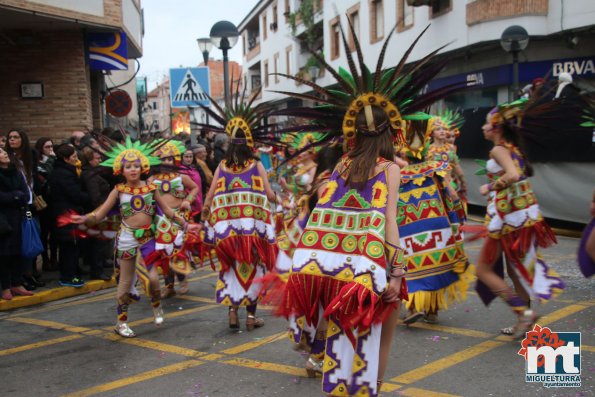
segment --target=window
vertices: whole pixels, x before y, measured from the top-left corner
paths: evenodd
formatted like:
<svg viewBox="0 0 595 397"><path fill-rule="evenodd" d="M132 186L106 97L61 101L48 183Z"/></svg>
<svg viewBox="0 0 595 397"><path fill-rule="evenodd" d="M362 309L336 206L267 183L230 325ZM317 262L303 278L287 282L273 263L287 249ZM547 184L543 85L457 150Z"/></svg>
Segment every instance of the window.
<svg viewBox="0 0 595 397"><path fill-rule="evenodd" d="M397 31L400 32L408 29L413 26L414 22L414 7L407 4L407 0L398 0L397 9Z"/></svg>
<svg viewBox="0 0 595 397"><path fill-rule="evenodd" d="M341 39L340 30L340 24L339 26L340 20L338 16L329 21L330 29L330 42L331 46L330 51L330 59L332 60L337 59L340 55L340 43Z"/></svg>
<svg viewBox="0 0 595 397"><path fill-rule="evenodd" d="M269 71L268 62L266 59L263 64L264 72L263 71L264 81L264 87L268 87L269 83Z"/></svg>
<svg viewBox="0 0 595 397"><path fill-rule="evenodd" d="M285 22L288 23L289 21L289 16L291 12L290 5L290 0L283 0L285 1L284 10Z"/></svg>
<svg viewBox="0 0 595 397"><path fill-rule="evenodd" d="M271 29L272 31L276 31L278 26L278 22L277 13L278 11L276 3L272 8L272 14L273 12L272 18Z"/></svg>
<svg viewBox="0 0 595 397"><path fill-rule="evenodd" d="M242 39L243 53L244 57L246 54L246 47L247 49L246 42L246 34L248 33L246 33L242 35Z"/></svg>
<svg viewBox="0 0 595 397"><path fill-rule="evenodd" d="M357 37L359 42L360 32L359 6L359 2L358 4L352 7L347 10L347 15L353 27L353 34ZM351 52L355 51L354 36L350 33L348 37L348 44Z"/></svg>
<svg viewBox="0 0 595 397"><path fill-rule="evenodd" d="M157 103L158 102L154 101L153 100L152 105L153 110L156 110L157 108Z"/></svg>
<svg viewBox="0 0 595 397"><path fill-rule="evenodd" d="M369 4L370 12L370 43L374 43L382 39L384 34L384 19L383 0L370 0Z"/></svg>
<svg viewBox="0 0 595 397"><path fill-rule="evenodd" d="M292 55L292 46L288 46L285 51L286 75L291 75Z"/></svg>
<svg viewBox="0 0 595 397"><path fill-rule="evenodd" d="M430 18L435 18L445 14L450 11L452 10L452 4L451 0L435 0L430 7Z"/></svg>
<svg viewBox="0 0 595 397"><path fill-rule="evenodd" d="M276 74L279 73L279 53L275 53L277 54L274 54L274 63L273 67L275 75L274 78L276 84L279 83L279 76Z"/></svg>
<svg viewBox="0 0 595 397"><path fill-rule="evenodd" d="M266 40L267 38L267 18L266 14L262 16L262 21L263 29L262 27L263 36L263 40Z"/></svg>

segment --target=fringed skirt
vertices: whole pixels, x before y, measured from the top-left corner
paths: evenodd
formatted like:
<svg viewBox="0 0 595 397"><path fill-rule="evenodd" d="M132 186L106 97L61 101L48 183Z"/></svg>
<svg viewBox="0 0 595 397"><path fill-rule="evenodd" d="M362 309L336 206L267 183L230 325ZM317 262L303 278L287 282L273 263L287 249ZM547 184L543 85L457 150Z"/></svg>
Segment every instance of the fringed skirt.
<svg viewBox="0 0 595 397"><path fill-rule="evenodd" d="M532 299L542 303L556 296L564 289L565 285L558 275L543 259L539 252L539 247L544 248L556 243L555 235L544 220L541 214L530 185L528 181L517 182L507 189L496 192L491 192L486 215L486 223L488 231L488 239L485 254L489 255L490 247L500 243L507 261Z"/></svg>
<svg viewBox="0 0 595 397"><path fill-rule="evenodd" d="M398 209L398 223L401 246L405 249L408 266L407 283L410 297L406 308L417 311L434 312L446 309L450 303L466 299L466 292L474 278L472 268L469 264L463 245L463 239L460 231L462 207L461 202L453 198L445 187L443 178L430 174L424 177L413 174L415 178L401 185Z"/></svg>

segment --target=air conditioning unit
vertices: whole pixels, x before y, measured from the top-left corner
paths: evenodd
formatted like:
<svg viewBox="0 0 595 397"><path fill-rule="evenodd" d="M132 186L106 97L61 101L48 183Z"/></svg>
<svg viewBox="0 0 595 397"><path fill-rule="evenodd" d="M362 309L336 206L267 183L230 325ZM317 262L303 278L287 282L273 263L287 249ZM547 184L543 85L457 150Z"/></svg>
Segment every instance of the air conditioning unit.
<svg viewBox="0 0 595 397"><path fill-rule="evenodd" d="M414 7L421 6L430 6L436 1L434 0L407 0L407 4L410 6Z"/></svg>
<svg viewBox="0 0 595 397"><path fill-rule="evenodd" d="M278 27L277 23L275 22L271 22L269 26L271 31L276 31Z"/></svg>

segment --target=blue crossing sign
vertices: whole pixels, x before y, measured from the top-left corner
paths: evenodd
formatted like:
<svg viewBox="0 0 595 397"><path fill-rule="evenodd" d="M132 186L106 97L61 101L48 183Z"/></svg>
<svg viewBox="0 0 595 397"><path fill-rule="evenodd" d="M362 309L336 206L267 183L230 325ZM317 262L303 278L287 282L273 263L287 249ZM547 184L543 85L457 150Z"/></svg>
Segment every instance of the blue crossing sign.
<svg viewBox="0 0 595 397"><path fill-rule="evenodd" d="M170 69L170 92L171 106L174 108L194 107L200 104L206 106L210 106L210 101L205 93L210 95L210 88L209 71L208 67L199 67L193 68L190 67L186 68L174 68Z"/></svg>

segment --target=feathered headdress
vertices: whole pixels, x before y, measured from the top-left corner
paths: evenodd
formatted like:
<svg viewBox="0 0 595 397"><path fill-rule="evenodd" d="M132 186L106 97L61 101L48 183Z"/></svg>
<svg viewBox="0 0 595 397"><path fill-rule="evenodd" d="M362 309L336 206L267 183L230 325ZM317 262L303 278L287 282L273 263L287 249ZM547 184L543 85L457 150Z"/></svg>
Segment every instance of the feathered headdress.
<svg viewBox="0 0 595 397"><path fill-rule="evenodd" d="M207 94L206 94L215 109L215 111L201 104L201 108L214 120L221 125L201 123L192 123L198 126L217 133L226 133L231 139L231 144L244 144L251 148L257 143L272 146L282 146L278 139L274 138L271 132L275 125L266 123L265 117L270 111L270 106L266 103L262 103L254 107L251 106L260 93L260 89L252 94L251 98L246 98L246 86L240 96L239 92L240 80L238 80L235 95L235 100L230 104L229 108L223 108Z"/></svg>
<svg viewBox="0 0 595 397"><path fill-rule="evenodd" d="M463 125L465 121L464 117L460 112L447 109L435 115L444 123L446 128L454 132L456 138L460 136L460 129Z"/></svg>
<svg viewBox="0 0 595 397"><path fill-rule="evenodd" d="M125 162L139 162L141 167L141 172L145 174L149 172L151 166L160 164L161 162L159 158L152 154L160 147L158 145L146 143L142 143L138 141L132 142L130 137L126 137L125 144L111 142L111 147L106 148L105 156L108 158L99 165L106 167L111 167L115 175L121 175Z"/></svg>
<svg viewBox="0 0 595 397"><path fill-rule="evenodd" d="M430 104L452 92L461 88L461 84L450 85L423 94L419 93L426 85L446 64L446 59L435 61L434 57L443 47L434 51L410 66L405 66L407 59L415 45L428 28L421 33L407 50L396 67L383 70L383 62L390 38L396 29L392 28L382 48L373 74L364 62L361 47L350 21L350 29L356 49L358 68L342 28L340 30L348 64L349 72L341 67L335 70L319 54L311 53L317 60L337 81L338 89L328 89L295 76L278 73L280 75L306 85L313 89L319 96L282 91L275 91L286 95L319 103L315 108L304 107L287 109L275 112L275 114L316 119L318 124L303 126L302 131L317 131L326 133L318 145L342 135L346 149L353 148L356 136L356 119L362 111L366 117L366 127L359 132L369 135L376 135L387 127L379 124L372 116L372 107L378 107L384 112L397 141L401 144L405 142L403 131L406 121L413 120L428 119L428 115L422 112Z"/></svg>
<svg viewBox="0 0 595 397"><path fill-rule="evenodd" d="M175 140L168 140L160 139L153 142L152 146L159 147L155 150L154 155L162 158L173 157L176 162L181 161L181 158L186 149L185 145L181 141Z"/></svg>

